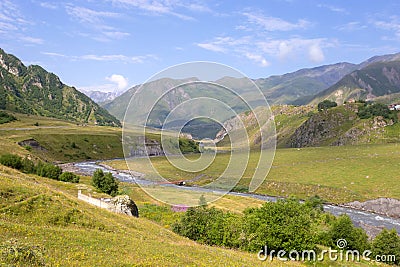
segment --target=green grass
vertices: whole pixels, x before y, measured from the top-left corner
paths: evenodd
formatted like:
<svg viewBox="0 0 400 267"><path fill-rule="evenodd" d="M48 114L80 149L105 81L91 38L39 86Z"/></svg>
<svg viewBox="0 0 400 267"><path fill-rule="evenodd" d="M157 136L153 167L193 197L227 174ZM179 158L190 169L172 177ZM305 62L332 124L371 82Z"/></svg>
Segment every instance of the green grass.
<svg viewBox="0 0 400 267"><path fill-rule="evenodd" d="M300 198L305 198L309 196L318 195L327 201L335 203L342 203L357 200L363 200L381 197L388 197L400 199L400 188L397 181L400 177L398 171L400 164L400 144L387 144L383 145L365 145L357 146L325 147L294 149L277 149L272 167L264 182L255 193L280 196L296 196ZM175 168L163 157L152 158L152 163L163 176L172 181L183 179L189 180L201 174L205 174L201 179L191 184L204 184L215 179L223 172L229 161L229 154L217 154L215 161L205 171L194 173L186 172ZM251 152L247 168L238 186L248 186L250 180L256 167L259 155L257 152ZM134 159L128 162L131 169L154 176L154 172L146 163L145 159ZM117 169L126 169L126 163L122 161L106 162Z"/></svg>
<svg viewBox="0 0 400 267"><path fill-rule="evenodd" d="M254 266L260 264L255 254L201 245L173 233L167 229L145 218L136 218L112 213L92 206L76 199L77 186L91 189L90 185L75 185L54 181L39 177L22 174L5 167L0 167L0 248L8 248L13 244L21 249L39 251L37 262L43 261L49 266ZM163 212L151 206L142 212L149 215L152 211L154 216ZM15 266L26 266L27 262L21 261ZM31 266L41 266L37 263ZM143 202L139 207L144 208ZM130 193L134 194L134 188ZM274 265L279 266L279 262Z"/></svg>

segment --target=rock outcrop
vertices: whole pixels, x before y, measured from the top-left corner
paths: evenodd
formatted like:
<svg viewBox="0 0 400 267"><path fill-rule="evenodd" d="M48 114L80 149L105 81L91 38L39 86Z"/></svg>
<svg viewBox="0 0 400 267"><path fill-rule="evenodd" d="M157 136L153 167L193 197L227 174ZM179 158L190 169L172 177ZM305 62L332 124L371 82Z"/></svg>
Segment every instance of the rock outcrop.
<svg viewBox="0 0 400 267"><path fill-rule="evenodd" d="M377 198L379 199L370 200L363 202L356 201L345 204L345 206L347 206L355 209L364 210L370 212L396 218L400 218L400 200L389 198Z"/></svg>
<svg viewBox="0 0 400 267"><path fill-rule="evenodd" d="M130 216L139 217L139 212L137 207L135 203L129 196L125 195L120 195L111 199L110 203L111 205L111 210L114 212L128 215Z"/></svg>

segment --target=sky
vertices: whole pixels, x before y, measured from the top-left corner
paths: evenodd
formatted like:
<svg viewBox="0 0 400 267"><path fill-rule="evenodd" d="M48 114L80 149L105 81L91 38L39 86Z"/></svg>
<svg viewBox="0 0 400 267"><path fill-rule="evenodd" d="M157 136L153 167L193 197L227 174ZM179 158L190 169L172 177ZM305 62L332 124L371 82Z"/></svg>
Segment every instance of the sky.
<svg viewBox="0 0 400 267"><path fill-rule="evenodd" d="M318 0L209 1L161 0L69 0L63 1L51 0L0 0L0 48L20 58L26 65L37 64L59 76L64 83L80 89L106 91L125 90L134 85L142 83L160 71L174 65L192 61L209 61L221 63L237 69L250 78L265 78L272 75L279 75L301 69L342 62L359 63L373 56L400 52L400 0L340 0L324 1Z"/></svg>

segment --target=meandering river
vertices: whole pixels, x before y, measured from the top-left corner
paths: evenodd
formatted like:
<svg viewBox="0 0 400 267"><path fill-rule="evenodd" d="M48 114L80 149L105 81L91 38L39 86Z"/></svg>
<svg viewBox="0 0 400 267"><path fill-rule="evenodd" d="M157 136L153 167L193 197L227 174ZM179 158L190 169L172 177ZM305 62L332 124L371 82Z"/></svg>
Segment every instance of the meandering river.
<svg viewBox="0 0 400 267"><path fill-rule="evenodd" d="M390 229L395 228L399 234L400 232L400 219L392 218L387 216L379 215L370 212L362 211L346 207L344 207L328 204L324 204L324 210L337 216L343 214L347 214L357 226L360 223L376 227L384 227ZM84 173L91 175L95 170L100 168L104 171L110 172L120 181L140 184L144 185L153 183L140 177L135 177L125 172L121 172L98 165L96 162L83 162L81 163L75 163L74 166ZM231 195L249 197L266 201L276 201L280 198L249 193L229 192L228 194ZM215 190L197 187L179 186L171 184L166 184L162 186L167 186L179 188L181 190L189 190L201 192L215 192Z"/></svg>

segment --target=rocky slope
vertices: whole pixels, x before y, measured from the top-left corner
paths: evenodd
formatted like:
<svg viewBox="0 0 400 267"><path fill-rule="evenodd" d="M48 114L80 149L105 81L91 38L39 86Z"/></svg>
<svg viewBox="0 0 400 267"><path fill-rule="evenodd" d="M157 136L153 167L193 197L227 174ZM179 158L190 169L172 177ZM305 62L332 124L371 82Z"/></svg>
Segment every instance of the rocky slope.
<svg viewBox="0 0 400 267"><path fill-rule="evenodd" d="M74 88L63 84L55 74L48 72L39 66L33 65L26 67L19 59L12 55L6 53L0 48L0 109L22 113L62 119L76 122L115 126L120 126L120 122L88 97Z"/></svg>
<svg viewBox="0 0 400 267"><path fill-rule="evenodd" d="M316 95L315 98L309 103L315 104L324 99L328 99L337 102L339 105L351 99L360 100L373 100L377 97L381 96L385 96L400 92L400 60L390 61L372 63L359 70L357 70L347 75L334 85Z"/></svg>
<svg viewBox="0 0 400 267"><path fill-rule="evenodd" d="M286 105L276 106L272 108L275 124L277 144L278 147L294 147L296 148L314 146L324 146L331 145L335 146L393 142L399 142L400 138L398 131L398 123L394 124L392 120L386 119L380 116L376 116L368 119L360 119L357 114L358 108L361 104L349 104L318 112L313 106L290 106ZM217 135L216 140L219 146L229 146L229 137L226 133L233 134L241 128L241 120L246 128L251 145L255 146L259 145L258 140L259 131L257 129L257 124L253 113L250 112L246 113L242 113L224 123L224 128ZM267 116L265 110L256 110L257 116Z"/></svg>

